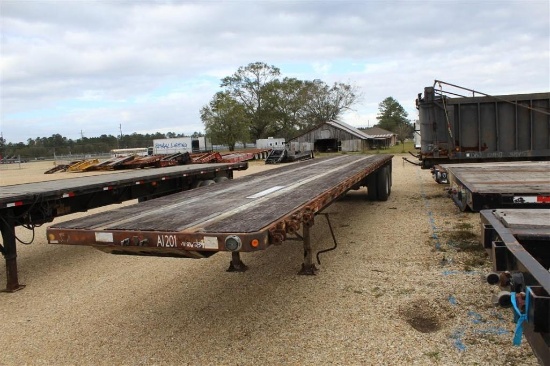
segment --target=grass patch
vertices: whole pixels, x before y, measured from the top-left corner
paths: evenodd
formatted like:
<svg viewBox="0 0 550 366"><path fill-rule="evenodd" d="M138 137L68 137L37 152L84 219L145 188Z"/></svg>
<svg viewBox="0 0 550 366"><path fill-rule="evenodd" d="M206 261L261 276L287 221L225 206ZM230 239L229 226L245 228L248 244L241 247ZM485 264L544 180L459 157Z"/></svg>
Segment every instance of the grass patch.
<svg viewBox="0 0 550 366"><path fill-rule="evenodd" d="M480 252L484 251L484 249L479 242L476 235L470 231L464 230L460 230L456 231L452 231L447 234L447 245L451 246L459 251L470 252Z"/></svg>
<svg viewBox="0 0 550 366"><path fill-rule="evenodd" d="M473 229L473 225L471 223L463 222L459 222L455 226L454 225L455 229L462 231L471 230Z"/></svg>
<svg viewBox="0 0 550 366"><path fill-rule="evenodd" d="M471 255L467 258L465 258L464 263L463 270L469 272L467 271L471 271L476 267L480 267L486 265L488 256L486 252L484 251L480 253L471 253Z"/></svg>

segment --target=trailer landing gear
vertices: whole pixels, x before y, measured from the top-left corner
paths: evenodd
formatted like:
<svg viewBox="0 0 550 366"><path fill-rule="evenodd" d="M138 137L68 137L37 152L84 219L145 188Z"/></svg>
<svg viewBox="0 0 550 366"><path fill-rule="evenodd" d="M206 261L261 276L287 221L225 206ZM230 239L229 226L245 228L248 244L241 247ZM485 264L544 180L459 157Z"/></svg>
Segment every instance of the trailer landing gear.
<svg viewBox="0 0 550 366"><path fill-rule="evenodd" d="M240 252L232 252L232 258L230 262L229 269L228 267L227 272L244 272L249 269L248 268L242 261L240 257Z"/></svg>
<svg viewBox="0 0 550 366"><path fill-rule="evenodd" d="M15 221L8 216L5 218L0 219L0 229L3 241L3 245L0 244L0 251L5 258L6 268L6 276L7 280L6 289L2 290L2 292L15 292L24 288L25 285L20 284L18 279L17 260L16 240L15 231Z"/></svg>
<svg viewBox="0 0 550 366"><path fill-rule="evenodd" d="M313 253L310 240L310 228L313 224L313 220L303 223L303 237L304 259L301 270L297 273L300 275L315 275L318 270L313 262Z"/></svg>

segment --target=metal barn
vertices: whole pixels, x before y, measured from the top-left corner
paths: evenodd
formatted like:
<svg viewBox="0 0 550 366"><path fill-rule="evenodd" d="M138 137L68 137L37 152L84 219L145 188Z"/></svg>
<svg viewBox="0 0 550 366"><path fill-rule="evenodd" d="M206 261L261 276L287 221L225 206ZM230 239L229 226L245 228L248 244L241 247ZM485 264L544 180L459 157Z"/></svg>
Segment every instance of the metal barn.
<svg viewBox="0 0 550 366"><path fill-rule="evenodd" d="M367 134L354 127L339 121L331 121L322 124L290 140L290 142L307 143L313 144L315 151L322 152L334 152L338 151L349 152L360 152L370 149L374 137Z"/></svg>

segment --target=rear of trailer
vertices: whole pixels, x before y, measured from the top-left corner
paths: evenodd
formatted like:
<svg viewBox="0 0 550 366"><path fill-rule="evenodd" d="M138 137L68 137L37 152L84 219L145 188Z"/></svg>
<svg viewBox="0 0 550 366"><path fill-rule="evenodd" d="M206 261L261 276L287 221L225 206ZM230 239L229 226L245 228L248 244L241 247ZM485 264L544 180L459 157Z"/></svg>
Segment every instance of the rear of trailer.
<svg viewBox="0 0 550 366"><path fill-rule="evenodd" d="M527 160L550 160L550 92L492 96L470 89L436 80L433 86L424 88L424 94L419 94L416 102L419 113L419 128L417 132L420 136L420 150L418 156L422 169L433 169L440 164L516 161ZM445 177L439 178L435 176L436 180L443 182ZM460 95L459 92L472 94L472 96Z"/></svg>

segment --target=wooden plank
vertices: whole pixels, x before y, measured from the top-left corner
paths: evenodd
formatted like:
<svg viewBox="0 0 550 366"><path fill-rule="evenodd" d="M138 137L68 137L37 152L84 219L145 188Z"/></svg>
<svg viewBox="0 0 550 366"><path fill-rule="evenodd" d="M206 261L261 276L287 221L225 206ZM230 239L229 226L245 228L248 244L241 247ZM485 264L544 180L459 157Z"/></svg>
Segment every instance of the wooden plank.
<svg viewBox="0 0 550 366"><path fill-rule="evenodd" d="M550 210L540 209L499 209L494 211L494 216L498 218L502 222L505 227L513 229L521 228L522 229L544 229L550 236Z"/></svg>
<svg viewBox="0 0 550 366"><path fill-rule="evenodd" d="M285 167L244 177L236 181L229 181L219 184L179 193L115 210L53 225L50 229L70 229L100 231L111 231L115 230L144 232L153 231L157 232L224 233L245 233L258 232L299 207L311 202L324 193L347 179L372 166L379 166L390 159L392 155L343 155L329 159L316 159Z"/></svg>
<svg viewBox="0 0 550 366"><path fill-rule="evenodd" d="M490 193L503 194L507 193L514 194L545 194L550 193L550 162L544 161L541 162L488 163L456 164L443 164L442 167L446 169L449 175L453 175L458 180L469 190L474 193L488 194Z"/></svg>
<svg viewBox="0 0 550 366"><path fill-rule="evenodd" d="M246 163L239 163L231 164L228 163L224 164L194 164L151 169L140 169L123 171L99 175L56 180L34 183L12 185L0 187L0 208L6 203L21 200L33 200L39 196L43 198L46 197L56 196L64 192L69 192L90 189L101 189L106 186L119 186L127 184L133 184L137 181L144 180L159 179L166 176L167 177L181 176L184 174L195 174L202 171L209 171L217 169L242 169L246 167Z"/></svg>

